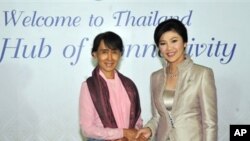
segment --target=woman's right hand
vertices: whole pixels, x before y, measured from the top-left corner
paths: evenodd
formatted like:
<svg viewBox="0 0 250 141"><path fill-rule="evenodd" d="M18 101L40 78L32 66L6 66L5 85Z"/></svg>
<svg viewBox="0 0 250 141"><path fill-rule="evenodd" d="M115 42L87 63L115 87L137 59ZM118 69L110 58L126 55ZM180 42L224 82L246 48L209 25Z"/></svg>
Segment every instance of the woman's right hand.
<svg viewBox="0 0 250 141"><path fill-rule="evenodd" d="M134 141L136 138L135 137L137 133L137 130L135 129L130 128L132 129L123 129L123 134L125 138L127 138L128 141Z"/></svg>
<svg viewBox="0 0 250 141"><path fill-rule="evenodd" d="M146 127L147 128L142 128L138 130L135 138L137 139L142 138L146 139L146 140L150 139L148 138L151 137L152 133L150 128Z"/></svg>

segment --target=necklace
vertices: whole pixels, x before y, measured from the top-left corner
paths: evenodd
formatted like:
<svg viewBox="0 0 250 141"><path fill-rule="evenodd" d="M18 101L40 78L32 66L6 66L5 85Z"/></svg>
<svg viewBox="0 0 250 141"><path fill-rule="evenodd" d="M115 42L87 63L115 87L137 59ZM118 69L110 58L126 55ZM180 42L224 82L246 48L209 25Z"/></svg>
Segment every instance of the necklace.
<svg viewBox="0 0 250 141"><path fill-rule="evenodd" d="M178 75L178 71L174 72L171 72L169 67L168 66L166 70L167 76L167 77L172 78L176 78Z"/></svg>

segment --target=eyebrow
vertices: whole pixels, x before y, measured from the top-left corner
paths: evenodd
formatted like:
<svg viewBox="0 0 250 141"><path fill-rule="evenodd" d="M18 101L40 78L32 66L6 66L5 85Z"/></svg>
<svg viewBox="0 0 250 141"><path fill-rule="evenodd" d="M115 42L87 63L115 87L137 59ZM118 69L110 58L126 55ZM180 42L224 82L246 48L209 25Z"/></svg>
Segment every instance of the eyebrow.
<svg viewBox="0 0 250 141"><path fill-rule="evenodd" d="M177 38L178 40L178 37L175 36L169 39L176 39Z"/></svg>

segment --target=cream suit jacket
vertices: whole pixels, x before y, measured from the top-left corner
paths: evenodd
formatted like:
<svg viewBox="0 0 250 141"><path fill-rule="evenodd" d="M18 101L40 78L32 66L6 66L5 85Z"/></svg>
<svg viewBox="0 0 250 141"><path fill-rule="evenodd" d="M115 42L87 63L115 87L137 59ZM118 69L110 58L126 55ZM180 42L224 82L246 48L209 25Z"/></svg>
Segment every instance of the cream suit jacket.
<svg viewBox="0 0 250 141"><path fill-rule="evenodd" d="M166 85L166 75L165 66L164 68L152 73L151 78L151 90L153 118L144 126L150 128L152 132L152 136L151 138L157 141L166 141L169 135L170 141L217 141L217 105L216 90L213 72L210 68L200 65L194 64L192 60L187 56L184 62L178 66L179 75L175 92L174 101L172 109L171 114L173 121L173 128L171 124L169 115L166 110L163 101L163 92Z"/></svg>

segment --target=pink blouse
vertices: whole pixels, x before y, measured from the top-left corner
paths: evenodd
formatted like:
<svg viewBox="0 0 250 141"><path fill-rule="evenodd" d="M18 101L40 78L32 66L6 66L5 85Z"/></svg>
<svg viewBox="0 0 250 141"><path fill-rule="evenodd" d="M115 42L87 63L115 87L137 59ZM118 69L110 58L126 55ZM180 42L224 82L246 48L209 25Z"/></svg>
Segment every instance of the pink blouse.
<svg viewBox="0 0 250 141"><path fill-rule="evenodd" d="M103 77L107 84L109 90L110 98L110 102L114 116L115 117L118 128L104 128L102 123L95 108L91 98L90 93L88 89L86 81L82 83L80 95L80 102L79 100L80 106L79 108L80 112L80 124L82 131L82 132L85 137L98 139L109 140L113 140L118 139L123 137L123 128L127 128L129 127L130 105L130 101L126 91L120 79L119 78L117 73L115 73L115 78L113 79L106 79L103 73L100 70L100 75ZM142 127L143 123L143 122L140 116L136 124L136 128L138 129Z"/></svg>

